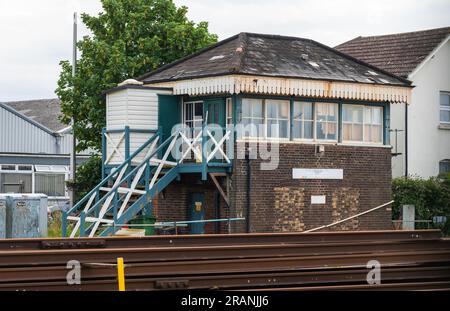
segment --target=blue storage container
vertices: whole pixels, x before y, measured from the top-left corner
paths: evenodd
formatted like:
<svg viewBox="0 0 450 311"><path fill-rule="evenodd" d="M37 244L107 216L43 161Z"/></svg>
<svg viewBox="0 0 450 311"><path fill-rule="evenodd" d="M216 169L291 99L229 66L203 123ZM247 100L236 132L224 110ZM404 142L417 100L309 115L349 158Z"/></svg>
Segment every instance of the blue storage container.
<svg viewBox="0 0 450 311"><path fill-rule="evenodd" d="M22 238L47 237L47 196L40 194L8 194L7 197L6 220L6 238Z"/></svg>
<svg viewBox="0 0 450 311"><path fill-rule="evenodd" d="M6 196L4 195L0 195L0 238L6 238Z"/></svg>

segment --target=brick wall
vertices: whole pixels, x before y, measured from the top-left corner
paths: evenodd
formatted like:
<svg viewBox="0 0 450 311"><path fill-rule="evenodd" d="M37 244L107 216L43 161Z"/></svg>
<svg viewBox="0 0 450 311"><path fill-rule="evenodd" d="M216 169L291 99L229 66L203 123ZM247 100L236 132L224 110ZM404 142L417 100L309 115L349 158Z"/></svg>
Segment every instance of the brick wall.
<svg viewBox="0 0 450 311"><path fill-rule="evenodd" d="M389 148L325 145L325 153L321 155L315 155L315 145L307 144L286 143L280 145L280 160L278 169L269 171L260 170L261 159L250 159L251 174L250 209L250 232L301 231L331 223L387 202L391 199L391 157ZM247 202L247 163L245 159L235 159L234 164L234 169L232 177L232 209L238 215L246 216ZM339 225L329 230L350 230L391 229L391 214L390 209L383 208L376 211ZM343 168L344 176L343 180L301 180L292 178L292 168ZM311 195L326 195L326 204L311 205ZM245 232L246 224L237 224L233 226L233 232Z"/></svg>
<svg viewBox="0 0 450 311"><path fill-rule="evenodd" d="M189 220L190 204L192 193L199 193L203 194L205 203L205 219L226 218L229 214L229 210L220 196L219 208L217 208L216 200L219 193L212 181L202 182L200 174L182 174L181 180L173 182L165 188L163 192L159 194L154 210L154 215L158 221L178 221ZM205 226L205 233L223 233L228 232L226 223L222 223L218 229L215 223L207 223ZM179 233L189 233L189 228L180 228Z"/></svg>

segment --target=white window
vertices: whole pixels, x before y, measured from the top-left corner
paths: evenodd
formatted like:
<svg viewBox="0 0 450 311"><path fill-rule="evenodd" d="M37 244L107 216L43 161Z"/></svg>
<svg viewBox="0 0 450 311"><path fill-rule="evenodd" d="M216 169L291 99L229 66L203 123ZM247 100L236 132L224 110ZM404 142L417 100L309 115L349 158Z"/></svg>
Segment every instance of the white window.
<svg viewBox="0 0 450 311"><path fill-rule="evenodd" d="M259 132L264 124L264 108L262 99L255 99L244 98L242 101L242 116L241 120L242 124L246 129L244 132L244 136L251 137L258 137L259 135L264 136L263 133L259 133Z"/></svg>
<svg viewBox="0 0 450 311"><path fill-rule="evenodd" d="M441 92L440 95L440 123L443 124L450 125L450 92Z"/></svg>
<svg viewBox="0 0 450 311"><path fill-rule="evenodd" d="M313 103L309 102L294 102L293 107L293 139L314 139L314 124L313 107Z"/></svg>
<svg viewBox="0 0 450 311"><path fill-rule="evenodd" d="M233 109L232 100L231 98L227 98L226 101L226 124L233 124Z"/></svg>
<svg viewBox="0 0 450 311"><path fill-rule="evenodd" d="M337 140L338 120L338 105L333 103L315 103L316 136L316 140L330 140L335 141Z"/></svg>
<svg viewBox="0 0 450 311"><path fill-rule="evenodd" d="M266 134L268 138L289 138L289 111L290 101L286 100L279 100L265 99L266 115L266 124L267 132Z"/></svg>
<svg viewBox="0 0 450 311"><path fill-rule="evenodd" d="M68 177L69 171L68 166L52 165L0 165L0 193L42 193L47 195L50 197L62 197L67 198L68 196L65 185L65 181Z"/></svg>
<svg viewBox="0 0 450 311"><path fill-rule="evenodd" d="M18 165L1 165L0 170L0 193L32 193L33 187L32 180L33 182L33 172L30 170L19 170ZM28 168L31 166L26 166L24 167Z"/></svg>
<svg viewBox="0 0 450 311"><path fill-rule="evenodd" d="M382 126L382 107L375 107L355 105L348 105L344 104L342 113L343 141L347 142L383 143Z"/></svg>
<svg viewBox="0 0 450 311"><path fill-rule="evenodd" d="M198 129L202 127L203 119L203 102L199 101L195 102L185 102L184 105L184 123L191 128L195 128Z"/></svg>

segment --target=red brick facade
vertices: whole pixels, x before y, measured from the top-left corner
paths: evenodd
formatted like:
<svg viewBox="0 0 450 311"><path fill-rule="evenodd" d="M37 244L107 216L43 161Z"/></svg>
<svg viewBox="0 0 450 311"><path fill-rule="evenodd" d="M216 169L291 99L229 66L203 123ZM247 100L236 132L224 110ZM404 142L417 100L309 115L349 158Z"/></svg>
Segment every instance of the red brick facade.
<svg viewBox="0 0 450 311"><path fill-rule="evenodd" d="M389 148L334 145L325 145L324 155L316 154L314 144L280 143L280 157L278 169L266 171L260 169L260 163L265 160L255 159L250 160L251 173L250 210L250 232L257 232L301 231L328 224L388 202L391 198L391 154ZM166 188L164 196L160 193L158 201L157 217L160 221L189 219L189 197L192 192L204 193L206 209L206 218L228 217L231 210L231 217L247 217L247 163L245 159L235 159L230 186L231 208L226 207L224 201L220 198L220 208L217 210L215 203L218 192L211 181L201 183L199 175L184 176L180 182L175 182ZM391 212L387 207L336 226L331 230L374 230L391 228ZM336 168L343 169L343 180L307 180L293 179L292 168ZM218 231L213 223L206 226L206 233L227 232L227 225L223 223ZM237 222L232 224L232 232L246 232L247 226L245 222ZM311 195L326 195L326 204L311 204Z"/></svg>

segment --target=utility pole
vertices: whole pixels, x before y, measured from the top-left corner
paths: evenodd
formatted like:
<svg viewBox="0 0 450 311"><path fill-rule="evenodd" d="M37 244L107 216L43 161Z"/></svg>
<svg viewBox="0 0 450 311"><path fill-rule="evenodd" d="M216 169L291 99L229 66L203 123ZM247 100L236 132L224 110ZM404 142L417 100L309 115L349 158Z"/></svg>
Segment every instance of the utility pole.
<svg viewBox="0 0 450 311"><path fill-rule="evenodd" d="M73 115L71 122L72 128L72 145L70 157L70 174L72 182L74 182L76 177L76 138L74 128L75 123L75 119ZM77 49L76 45L77 41L77 14L78 13L74 12L73 25L73 45L72 68L72 76L75 77L76 69L77 53ZM75 190L72 186L70 193L70 206L73 207L75 200Z"/></svg>

